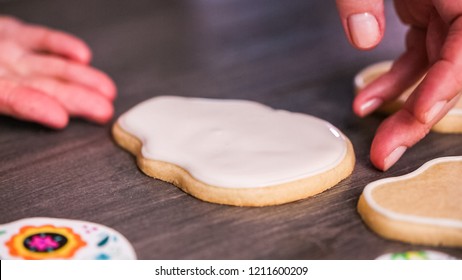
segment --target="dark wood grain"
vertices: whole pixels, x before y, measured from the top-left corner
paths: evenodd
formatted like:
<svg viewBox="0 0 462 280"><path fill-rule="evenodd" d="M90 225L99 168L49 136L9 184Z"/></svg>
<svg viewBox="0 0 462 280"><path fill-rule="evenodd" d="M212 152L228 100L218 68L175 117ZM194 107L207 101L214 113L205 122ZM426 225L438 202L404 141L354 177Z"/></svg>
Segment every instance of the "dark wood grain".
<svg viewBox="0 0 462 280"><path fill-rule="evenodd" d="M132 156L115 145L110 135L110 124L102 127L75 119L64 131L55 131L6 117L0 117L0 224L27 217L42 216L86 220L110 226L121 232L132 242L139 257L146 259L372 259L384 253L414 249L436 249L385 240L370 232L363 224L356 211L356 203L363 188L367 183L380 178L408 173L434 157L462 154L461 135L431 134L407 153L397 165L385 173L375 170L368 161L369 145L375 129L382 119L379 115L364 119L355 118L350 108L353 94L352 80L355 73L370 63L396 57L403 49L404 30L395 17L388 1L388 26L385 42L376 50L364 53L352 49L344 38L333 1L228 0L218 1L89 0L71 1L49 0L0 1L1 12L74 33L87 41L94 51L94 65L109 73L118 84L119 96L115 103L117 116L139 102L156 95L171 95L250 99L275 107L314 115L330 121L351 138L357 154L357 164L353 175L335 187L315 197L284 205L264 208L244 208L216 205L197 200L169 184L149 178L139 171ZM457 257L462 258L462 249L435 248Z"/></svg>

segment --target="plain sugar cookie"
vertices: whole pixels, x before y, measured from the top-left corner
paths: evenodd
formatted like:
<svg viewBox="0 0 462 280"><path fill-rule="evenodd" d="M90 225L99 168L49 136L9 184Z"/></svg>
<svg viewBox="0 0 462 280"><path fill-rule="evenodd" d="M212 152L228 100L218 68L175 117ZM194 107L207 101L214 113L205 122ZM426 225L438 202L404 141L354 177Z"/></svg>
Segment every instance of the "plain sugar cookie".
<svg viewBox="0 0 462 280"><path fill-rule="evenodd" d="M147 175L173 184L190 194L202 200L215 203L242 206L261 206L281 204L298 200L315 195L335 185L351 174L354 167L355 159L352 144L339 130L326 121L304 114L272 109L256 102L239 100L221 100L164 96L160 96L144 101L120 116L113 128L113 136L118 144L136 156L139 168Z"/></svg>
<svg viewBox="0 0 462 280"><path fill-rule="evenodd" d="M364 221L373 231L386 238L412 243L436 246L440 245L447 246L462 247L462 205L461 201L462 195L462 156L439 158L428 162L414 172L403 176L379 180L369 184L365 188L359 200L358 211Z"/></svg>
<svg viewBox="0 0 462 280"><path fill-rule="evenodd" d="M432 131L443 133L462 133L462 97L455 106L437 123L432 127ZM370 83L391 69L393 61L384 61L382 62L376 63L369 66L360 71L355 77L354 81L356 94ZM385 104L379 108L379 111L384 113L391 114L399 110L410 95L414 90L421 80L417 83L408 89L396 100Z"/></svg>

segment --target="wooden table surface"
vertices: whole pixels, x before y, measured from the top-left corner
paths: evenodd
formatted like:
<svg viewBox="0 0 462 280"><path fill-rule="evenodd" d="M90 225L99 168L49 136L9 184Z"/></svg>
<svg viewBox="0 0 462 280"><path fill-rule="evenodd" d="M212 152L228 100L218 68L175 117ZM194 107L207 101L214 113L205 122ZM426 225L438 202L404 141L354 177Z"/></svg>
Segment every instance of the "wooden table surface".
<svg viewBox="0 0 462 280"><path fill-rule="evenodd" d="M255 100L273 107L311 114L326 119L342 130L352 141L356 150L357 162L354 174L335 187L315 197L284 205L260 208L242 208L205 203L184 193L172 185L148 177L139 171L132 156L115 145L110 134L111 124L100 126L76 119L63 131L55 131L7 117L0 117L0 223L7 223L21 218L41 216L84 220L103 224L118 230L130 240L140 259L373 259L382 254L414 249L433 249L462 258L462 250L458 249L418 246L382 239L367 229L356 212L356 204L364 186L375 179L408 173L434 157L462 154L462 135L432 134L406 153L397 165L384 174L373 168L368 159L370 142L382 116L359 119L350 110L353 96L352 78L361 68L376 61L395 58L403 49L404 28L397 20L389 0L387 34L382 45L373 51L360 52L349 46L344 36L333 1L227 0L174 0L164 1L142 0L133 1L97 0L64 1L58 0L1 0L0 13L13 15L29 21L65 30L81 37L88 42L94 52L93 64L111 75L117 83L119 95L115 103L116 117L139 102L156 95L172 95Z"/></svg>

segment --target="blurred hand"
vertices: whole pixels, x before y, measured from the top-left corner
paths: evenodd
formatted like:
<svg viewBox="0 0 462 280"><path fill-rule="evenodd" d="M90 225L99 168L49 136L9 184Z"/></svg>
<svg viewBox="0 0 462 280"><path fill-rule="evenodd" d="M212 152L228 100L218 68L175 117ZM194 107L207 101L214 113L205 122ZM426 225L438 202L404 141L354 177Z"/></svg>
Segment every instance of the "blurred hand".
<svg viewBox="0 0 462 280"><path fill-rule="evenodd" d="M381 170L386 170L396 163L405 151L423 138L434 124L440 120L456 103L461 94L462 86L462 1L456 0L395 0L395 6L396 10L402 21L410 27L406 39L406 50L394 63L390 71L362 90L355 99L353 106L355 113L361 117L369 114L386 102L395 99L407 88L416 82L428 71L426 76L400 110L388 118L379 126L372 144L370 154L372 163ZM342 22L349 41L356 47L360 49L369 49L375 47L382 38L385 27L383 0L336 0Z"/></svg>
<svg viewBox="0 0 462 280"><path fill-rule="evenodd" d="M83 41L71 35L44 27L22 23L17 19L10 17L0 16L0 114L8 115L19 119L36 122L52 128L59 129L63 128L67 125L70 116L82 117L91 121L102 124L110 120L113 114L113 107L112 103L116 94L116 88L113 82L106 74L88 65L91 59L91 51Z"/></svg>

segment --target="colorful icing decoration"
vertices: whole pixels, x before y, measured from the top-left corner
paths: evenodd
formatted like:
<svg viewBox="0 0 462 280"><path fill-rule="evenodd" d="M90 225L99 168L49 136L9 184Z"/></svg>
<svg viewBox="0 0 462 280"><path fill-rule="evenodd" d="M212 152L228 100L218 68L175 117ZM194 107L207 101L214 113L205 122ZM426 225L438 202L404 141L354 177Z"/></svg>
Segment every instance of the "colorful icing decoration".
<svg viewBox="0 0 462 280"><path fill-rule="evenodd" d="M72 220L48 218L29 218L16 221L11 223L0 225L0 232L4 232L0 236L0 255L5 259L136 259L135 253L129 242L118 232L105 226L87 222Z"/></svg>
<svg viewBox="0 0 462 280"><path fill-rule="evenodd" d="M347 142L345 136L336 128L329 123L313 116L281 110L276 110L256 102L239 100L220 100L166 96L152 98L139 104L121 116L118 123L122 129L139 139L142 143L141 153L144 158L171 163L184 168L196 179L209 185L225 188L257 188L278 185L322 173L338 165L345 157L347 150Z"/></svg>
<svg viewBox="0 0 462 280"><path fill-rule="evenodd" d="M377 260L453 260L457 259L453 257L443 253L434 251L407 251L405 252L393 253L385 254L381 256L378 257Z"/></svg>
<svg viewBox="0 0 462 280"><path fill-rule="evenodd" d="M107 244L109 240L110 236L105 234L104 233L103 237L97 244L98 247L101 247Z"/></svg>
<svg viewBox="0 0 462 280"><path fill-rule="evenodd" d="M78 234L74 233L72 229L65 227L56 227L52 225L44 225L39 227L31 226L23 226L18 233L12 236L10 240L5 243L11 256L27 259L63 259L72 258L77 250L87 245Z"/></svg>

